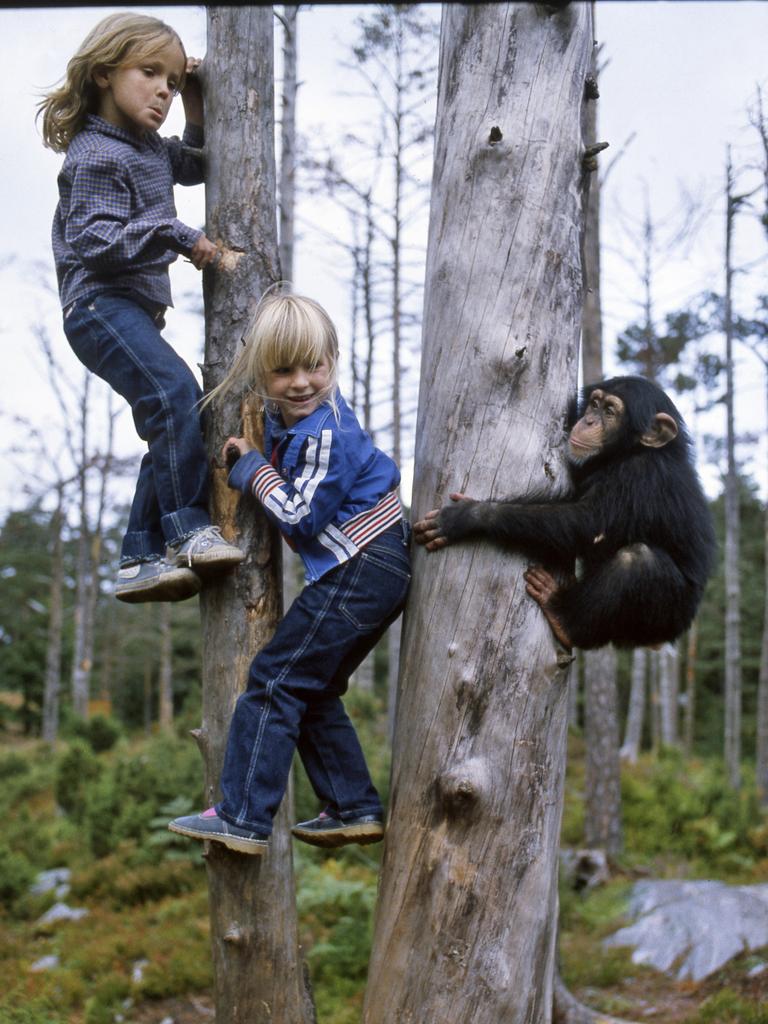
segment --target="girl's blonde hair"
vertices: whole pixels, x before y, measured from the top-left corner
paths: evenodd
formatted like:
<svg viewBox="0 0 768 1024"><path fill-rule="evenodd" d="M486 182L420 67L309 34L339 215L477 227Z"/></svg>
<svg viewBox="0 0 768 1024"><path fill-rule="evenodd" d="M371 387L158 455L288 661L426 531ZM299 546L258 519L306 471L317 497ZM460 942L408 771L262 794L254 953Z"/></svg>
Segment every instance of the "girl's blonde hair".
<svg viewBox="0 0 768 1024"><path fill-rule="evenodd" d="M328 385L326 399L336 411L335 399L337 376L338 342L336 329L326 311L312 298L269 289L259 301L254 315L243 337L243 345L226 376L203 400L203 405L220 401L231 391L250 392L258 397L264 406L268 405L267 384L269 373L281 367L314 366L324 360L328 366Z"/></svg>
<svg viewBox="0 0 768 1024"><path fill-rule="evenodd" d="M47 93L38 105L37 119L42 116L42 132L44 144L57 152L66 152L73 138L83 127L87 114L97 112L99 105L99 90L92 75L96 68L115 69L123 65L135 66L152 57L172 41L177 42L181 48L186 65L186 54L180 38L175 30L157 18L130 12L120 12L106 17L93 28L68 63L63 84ZM178 88L183 87L183 77Z"/></svg>

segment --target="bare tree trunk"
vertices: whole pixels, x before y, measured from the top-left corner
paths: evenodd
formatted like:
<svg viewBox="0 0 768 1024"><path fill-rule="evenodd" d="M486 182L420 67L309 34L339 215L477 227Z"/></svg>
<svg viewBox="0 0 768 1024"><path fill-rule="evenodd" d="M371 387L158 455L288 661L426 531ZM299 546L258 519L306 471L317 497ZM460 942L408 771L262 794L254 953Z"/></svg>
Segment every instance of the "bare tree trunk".
<svg viewBox="0 0 768 1024"><path fill-rule="evenodd" d="M111 481L114 453L114 427L116 416L114 409L114 392L110 389L106 396L107 432L104 449L99 463L99 489L94 522L90 535L88 586L84 611L83 664L87 673L86 690L91 693L91 679L94 661L96 615L100 593L100 572L104 548L103 544L104 518L107 506L109 485Z"/></svg>
<svg viewBox="0 0 768 1024"><path fill-rule="evenodd" d="M725 710L724 757L729 785L738 790L741 780L741 675L739 551L740 535L739 485L735 454L734 381L732 293L733 271L731 253L733 226L737 204L733 191L733 175L729 148L727 158L725 258L725 337L727 470L725 484L725 553L724 557L725 585Z"/></svg>
<svg viewBox="0 0 768 1024"><path fill-rule="evenodd" d="M757 696L756 779L759 800L762 808L768 807L768 504L765 511L764 530L764 612L759 676ZM768 237L768 120L765 115L763 101L762 89L758 86L756 90L756 108L751 121L758 133L761 142L763 162L762 167L764 198L764 205L762 222ZM766 404L768 408L768 352L761 357L766 373Z"/></svg>
<svg viewBox="0 0 768 1024"><path fill-rule="evenodd" d="M651 751L657 757L659 753L661 736L659 680L660 670L660 651L651 649L649 653L649 701L651 736Z"/></svg>
<svg viewBox="0 0 768 1024"><path fill-rule="evenodd" d="M678 747L678 700L679 692L677 647L673 644L665 644L659 653L659 691L661 738L662 744L667 747Z"/></svg>
<svg viewBox="0 0 768 1024"><path fill-rule="evenodd" d="M159 705L158 714L159 726L162 731L169 732L173 729L173 720L172 655L172 619L171 604L167 602L160 605L159 616L160 636L159 655Z"/></svg>
<svg viewBox="0 0 768 1024"><path fill-rule="evenodd" d="M61 664L63 629L63 589L64 575L63 552L64 503L63 484L57 487L57 504L51 519L52 548L51 553L51 570L48 626L42 721L42 738L45 742L54 743L58 737L60 696L61 690Z"/></svg>
<svg viewBox="0 0 768 1024"><path fill-rule="evenodd" d="M619 734L616 673L617 669L616 653L611 647L584 653L584 721L586 754L585 839L587 846L603 848L608 854L618 854L622 846ZM582 318L582 362L584 383L595 383L603 378L602 313L600 295L600 182L597 172L590 174L587 197L584 240L585 297ZM586 93L587 100L582 107L582 127L585 145L592 146L597 142L597 76L596 53L593 47L591 55L590 81Z"/></svg>
<svg viewBox="0 0 768 1024"><path fill-rule="evenodd" d="M641 746L646 699L646 683L648 656L648 651L644 648L637 648L633 651L632 660L630 695L624 742L620 751L620 757L632 764L637 762Z"/></svg>
<svg viewBox="0 0 768 1024"><path fill-rule="evenodd" d="M691 625L688 633L685 675L686 684L685 689L684 722L684 750L686 757L690 758L693 754L696 694L696 669L698 653L698 618ZM764 639L768 637L768 633L764 632ZM766 528L768 538L768 524Z"/></svg>
<svg viewBox="0 0 768 1024"><path fill-rule="evenodd" d="M280 134L281 148L279 182L279 252L281 275L284 280L292 281L294 260L296 116L297 80L297 21L299 5L283 5L280 19L283 26L283 80L281 100L281 129Z"/></svg>
<svg viewBox="0 0 768 1024"><path fill-rule="evenodd" d="M768 504L764 516L764 612L759 676L757 696L757 721L756 730L757 734L756 753L756 779L759 799L762 807L768 807ZM767 152L766 167L766 174L768 177L768 154ZM765 380L768 384L768 373Z"/></svg>
<svg viewBox="0 0 768 1024"><path fill-rule="evenodd" d="M208 54L205 65L207 179L206 202L207 233L227 246L219 270L205 273L206 341L204 380L207 390L219 382L231 363L253 307L267 286L278 278L273 135L273 16L270 7L208 7ZM263 858L241 856L213 843L207 851L216 1016L219 1024L265 1024L279 1021L300 1024L314 1019L299 955L289 820L293 812L287 796L276 819L269 851ZM229 489L218 454L227 435L241 430L241 411L234 400L221 409L214 408L206 426L212 481L212 515L227 537L237 538L248 556L235 573L208 583L200 595L203 626L203 724L197 738L205 761L207 802L215 802L232 709L245 684L252 655L268 640L280 615L280 562L278 540L254 502ZM255 440L256 425L246 417L245 434Z"/></svg>
<svg viewBox="0 0 768 1024"><path fill-rule="evenodd" d="M88 715L90 668L87 652L87 636L88 606L90 598L90 533L87 503L87 474L88 466L87 445L88 423L88 406L90 390L90 374L85 373L79 407L80 423L80 446L78 456L78 494L79 528L77 551L74 617L73 658L71 680L73 714L86 719Z"/></svg>
<svg viewBox="0 0 768 1024"><path fill-rule="evenodd" d="M585 793L585 842L587 847L604 849L608 855L617 855L622 849L621 801L618 717L616 707L616 678L617 662L615 649L610 646L598 650L584 652L585 678L585 736L586 758Z"/></svg>
<svg viewBox="0 0 768 1024"><path fill-rule="evenodd" d="M579 727L579 682L581 673L580 670L580 659L577 655L571 666L568 677L568 724L575 727Z"/></svg>
<svg viewBox="0 0 768 1024"><path fill-rule="evenodd" d="M557 855L566 746L566 679L570 656L559 656L544 620L524 594L522 560L479 545L463 545L433 556L418 552L405 629L389 820L363 1020L368 1024L411 1020L463 1024L539 1023L551 1019L557 900ZM443 7L435 164L430 225L414 502L418 515L455 491L500 496L526 483L563 489L566 477L560 452L562 419L575 382L581 299L580 109L591 48L590 8L576 3L554 14L541 4L450 4Z"/></svg>

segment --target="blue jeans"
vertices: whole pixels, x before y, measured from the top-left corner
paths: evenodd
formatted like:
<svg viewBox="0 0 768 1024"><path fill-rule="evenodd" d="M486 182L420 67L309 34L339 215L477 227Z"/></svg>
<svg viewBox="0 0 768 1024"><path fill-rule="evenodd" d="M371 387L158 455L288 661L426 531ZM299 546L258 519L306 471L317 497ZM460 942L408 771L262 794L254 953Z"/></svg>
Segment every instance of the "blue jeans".
<svg viewBox="0 0 768 1024"><path fill-rule="evenodd" d="M196 404L203 395L191 370L160 334L161 313L155 317L131 298L115 293L104 293L74 302L65 312L64 331L75 354L87 368L105 381L131 405L136 430L149 449L142 460L121 553L121 564L150 560L165 554L166 543L175 544L200 527L208 526L208 465Z"/></svg>
<svg viewBox="0 0 768 1024"><path fill-rule="evenodd" d="M369 543L359 554L304 588L279 624L272 639L253 660L246 690L237 700L230 727L221 780L222 799L216 813L231 824L268 836L287 784L294 751L298 752L316 795L333 815L345 820L366 814L382 814L381 803L368 771L358 737L340 699L346 691L350 675L372 649L403 608L410 580L409 527L403 520Z"/></svg>

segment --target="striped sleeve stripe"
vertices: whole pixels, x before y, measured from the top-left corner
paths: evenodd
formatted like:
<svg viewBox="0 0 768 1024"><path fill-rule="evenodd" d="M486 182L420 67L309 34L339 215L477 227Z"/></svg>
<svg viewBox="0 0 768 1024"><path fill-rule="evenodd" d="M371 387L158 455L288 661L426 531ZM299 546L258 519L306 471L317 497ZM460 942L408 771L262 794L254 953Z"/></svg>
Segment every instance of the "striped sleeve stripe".
<svg viewBox="0 0 768 1024"><path fill-rule="evenodd" d="M305 464L292 486L293 495L289 495L285 490L285 482L271 465L264 465L255 474L252 483L253 493L280 521L293 526L310 514L312 501L319 487L328 475L332 441L332 430L323 430L319 439L310 439L306 449Z"/></svg>
<svg viewBox="0 0 768 1024"><path fill-rule="evenodd" d="M396 492L392 491L382 499L371 509L358 514L342 525L343 533L360 548L402 518L402 507Z"/></svg>
<svg viewBox="0 0 768 1024"><path fill-rule="evenodd" d="M340 564L355 556L358 551L358 546L336 527L328 526L318 534L317 539L320 544L332 553Z"/></svg>
<svg viewBox="0 0 768 1024"><path fill-rule="evenodd" d="M270 494L281 486L284 482L278 473L270 465L266 464L258 469L251 481L251 488L254 495L263 503Z"/></svg>

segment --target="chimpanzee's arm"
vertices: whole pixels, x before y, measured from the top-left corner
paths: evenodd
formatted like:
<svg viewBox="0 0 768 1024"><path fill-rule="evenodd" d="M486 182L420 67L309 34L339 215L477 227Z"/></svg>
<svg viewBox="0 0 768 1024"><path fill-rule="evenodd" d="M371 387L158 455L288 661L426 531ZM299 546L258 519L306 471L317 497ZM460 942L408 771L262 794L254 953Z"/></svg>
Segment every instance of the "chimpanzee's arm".
<svg viewBox="0 0 768 1024"><path fill-rule="evenodd" d="M484 537L501 546L525 551L540 557L570 560L593 543L600 530L593 510L587 500L534 500L530 503L507 501L476 501L456 495L452 504L431 512L414 525L414 540L433 550L474 537Z"/></svg>

